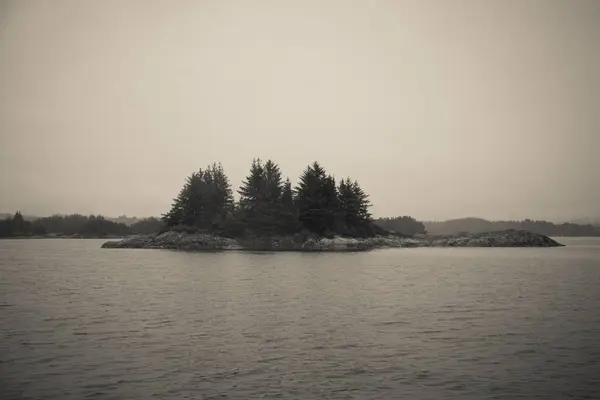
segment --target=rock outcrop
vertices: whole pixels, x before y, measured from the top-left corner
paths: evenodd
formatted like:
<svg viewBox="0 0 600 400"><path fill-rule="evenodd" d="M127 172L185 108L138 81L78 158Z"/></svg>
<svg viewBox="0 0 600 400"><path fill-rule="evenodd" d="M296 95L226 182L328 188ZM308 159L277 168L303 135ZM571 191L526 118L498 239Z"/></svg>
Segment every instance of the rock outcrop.
<svg viewBox="0 0 600 400"><path fill-rule="evenodd" d="M508 230L496 232L447 236L429 236L423 235L411 238L406 238L395 236L380 236L372 238L345 238L341 237L327 238L292 236L246 239L232 239L208 234L177 232L171 231L159 234L133 236L119 241L110 241L103 244L102 248L136 248L159 249L173 249L191 251L249 250L264 251L363 251L381 248L425 247L556 247L561 245L549 237L525 231Z"/></svg>

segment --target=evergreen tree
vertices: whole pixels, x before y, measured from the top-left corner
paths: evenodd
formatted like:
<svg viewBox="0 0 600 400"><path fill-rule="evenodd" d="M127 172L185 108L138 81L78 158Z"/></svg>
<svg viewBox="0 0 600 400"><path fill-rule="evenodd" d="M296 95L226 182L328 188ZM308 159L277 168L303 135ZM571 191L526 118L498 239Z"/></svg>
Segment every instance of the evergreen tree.
<svg viewBox="0 0 600 400"><path fill-rule="evenodd" d="M338 230L345 234L349 234L349 227L353 226L354 222L353 217L356 214L353 212L354 204L354 195L349 180L343 179L339 182L338 193L338 204L339 210L338 219Z"/></svg>
<svg viewBox="0 0 600 400"><path fill-rule="evenodd" d="M278 165L271 160L267 160L263 165L260 159L255 159L252 163L249 175L247 176L238 192L241 196L240 203L239 217L244 223L249 230L257 234L277 234L285 231L284 226L286 222L282 198L283 187L280 169Z"/></svg>
<svg viewBox="0 0 600 400"><path fill-rule="evenodd" d="M12 220L11 228L13 236L20 236L27 235L31 233L31 222L25 221L21 213L22 212L17 211L14 216Z"/></svg>
<svg viewBox="0 0 600 400"><path fill-rule="evenodd" d="M287 234L292 234L298 232L300 229L300 225L298 219L298 213L296 205L294 201L293 191L289 177L283 184L278 218L280 222L280 232Z"/></svg>
<svg viewBox="0 0 600 400"><path fill-rule="evenodd" d="M231 186L223 168L221 163L214 163L212 166L208 167L205 173L205 182L208 186L210 193L210 200L208 208L208 212L210 216L210 220L213 228L215 228L222 224L228 213L232 212L234 204Z"/></svg>
<svg viewBox="0 0 600 400"><path fill-rule="evenodd" d="M289 178L283 183L281 170L275 162L268 160L264 163L259 159L253 159L250 171L239 188L240 200L238 206L234 207L230 184L220 164L214 164L189 176L179 194L174 200L170 211L162 217L167 226L185 225L233 236L238 236L250 233L257 235L287 234L297 232L303 228L320 235L341 234L355 236L373 235L368 197L356 181L342 179L338 186L334 177L328 173L318 162L313 162L303 172L294 191Z"/></svg>
<svg viewBox="0 0 600 400"><path fill-rule="evenodd" d="M186 182L176 198L173 199L173 203L171 209L165 214L163 214L161 218L167 226L175 226L181 224L183 220L183 210L186 196L190 189L191 181L194 177L195 173L192 174L192 175L186 178Z"/></svg>
<svg viewBox="0 0 600 400"><path fill-rule="evenodd" d="M255 230L260 227L262 210L262 202L263 204L266 189L265 174L265 170L260 159L253 159L249 174L243 182L238 192L240 195L239 209L237 214L239 218L248 229Z"/></svg>
<svg viewBox="0 0 600 400"><path fill-rule="evenodd" d="M341 230L346 234L353 236L368 236L372 234L371 223L371 216L369 212L370 203L366 194L355 180L353 183L349 178L341 180L338 190L339 212Z"/></svg>
<svg viewBox="0 0 600 400"><path fill-rule="evenodd" d="M315 162L307 167L299 178L299 183L296 189L296 202L299 214L299 220L303 227L313 232L320 234L328 234L335 231L335 223L337 212L337 192L335 184L335 179L327 174L325 170L318 162Z"/></svg>
<svg viewBox="0 0 600 400"><path fill-rule="evenodd" d="M369 200L369 196L364 192L360 186L357 181L354 181L352 185L352 191L353 191L357 206L357 212L359 220L363 222L371 222L371 215L369 211L371 204Z"/></svg>
<svg viewBox="0 0 600 400"><path fill-rule="evenodd" d="M233 199L231 188L227 177L220 164L213 164L205 170L201 169L187 178L186 183L173 203L171 210L163 216L163 220L168 226L183 225L203 229L217 229L219 225L223 223L227 214L232 209Z"/></svg>
<svg viewBox="0 0 600 400"><path fill-rule="evenodd" d="M339 206L337 189L335 179L333 176L327 175L322 183L321 189L321 193L323 212L323 224L326 234L330 234L338 232L337 225L339 210Z"/></svg>
<svg viewBox="0 0 600 400"><path fill-rule="evenodd" d="M289 178L288 177L283 185L282 192L281 201L285 209L289 211L295 211L295 207L293 195L293 192Z"/></svg>
<svg viewBox="0 0 600 400"><path fill-rule="evenodd" d="M12 220L11 218L7 218L5 219L0 221L0 237L8 237L12 236Z"/></svg>
<svg viewBox="0 0 600 400"><path fill-rule="evenodd" d="M275 204L280 203L282 192L283 187L282 183L281 172L278 165L271 160L267 160L264 166L264 176L265 184L266 188L265 199L268 203Z"/></svg>
<svg viewBox="0 0 600 400"><path fill-rule="evenodd" d="M238 191L240 195L240 206L247 211L255 209L257 205L264 198L266 184L265 179L265 170L260 159L253 159L250 171L250 173L242 183L242 185Z"/></svg>

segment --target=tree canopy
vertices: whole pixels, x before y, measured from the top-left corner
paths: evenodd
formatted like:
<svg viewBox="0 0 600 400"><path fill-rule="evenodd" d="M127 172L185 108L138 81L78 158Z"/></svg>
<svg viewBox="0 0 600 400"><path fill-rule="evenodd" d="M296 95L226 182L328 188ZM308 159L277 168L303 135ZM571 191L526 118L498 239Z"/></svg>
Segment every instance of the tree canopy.
<svg viewBox="0 0 600 400"><path fill-rule="evenodd" d="M163 219L167 225L172 226L180 225L189 226L210 230L222 224L233 207L233 198L230 184L221 164L211 164L205 170L201 169L188 177L178 196L174 200L172 208L167 214L163 215Z"/></svg>
<svg viewBox="0 0 600 400"><path fill-rule="evenodd" d="M263 236L279 234L290 234L305 231L320 235L371 236L375 233L369 211L370 203L367 195L356 181L352 181L348 178L341 180L338 187L335 179L317 161L311 164L303 171L294 189L289 178L284 180L280 167L272 160L263 161L255 158L251 163L249 172L237 192L240 197L237 203L233 203L229 182L220 164L216 164L189 176L179 194L174 200L171 209L162 217L165 224L170 227L192 228L219 233L228 232L233 236L254 235ZM215 173L219 176L219 180L214 179ZM215 193L211 197L208 193Z"/></svg>

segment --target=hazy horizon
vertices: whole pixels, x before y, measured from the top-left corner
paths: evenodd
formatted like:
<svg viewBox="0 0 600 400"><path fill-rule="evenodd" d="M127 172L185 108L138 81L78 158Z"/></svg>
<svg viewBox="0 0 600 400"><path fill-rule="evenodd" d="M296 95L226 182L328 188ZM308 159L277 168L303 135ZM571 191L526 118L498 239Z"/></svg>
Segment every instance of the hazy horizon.
<svg viewBox="0 0 600 400"><path fill-rule="evenodd" d="M600 215L600 1L390 1L187 1L27 2L0 0L0 212L14 212L42 216L57 213L157 216L167 211L188 175L212 162L222 162L235 192L254 158L273 159L294 182L306 165L316 160L338 178L349 176L359 181L372 200L374 216L410 215L420 220L443 220L473 216L492 220L543 219L558 222Z"/></svg>

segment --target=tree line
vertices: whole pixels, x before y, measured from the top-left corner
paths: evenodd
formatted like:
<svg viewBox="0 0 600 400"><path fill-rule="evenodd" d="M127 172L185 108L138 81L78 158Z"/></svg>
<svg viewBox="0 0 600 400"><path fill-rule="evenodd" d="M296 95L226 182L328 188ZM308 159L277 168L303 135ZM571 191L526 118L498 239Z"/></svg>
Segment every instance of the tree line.
<svg viewBox="0 0 600 400"><path fill-rule="evenodd" d="M381 231L372 221L368 196L356 181L346 178L337 182L317 161L306 167L300 177L297 185L293 188L289 178L284 180L279 166L272 160L253 159L249 173L238 190L239 201L234 201L233 190L221 164L215 163L190 175L167 213L162 216L167 229L180 229L209 232L231 237L285 235L303 232L324 236L340 235L354 237L370 237Z"/></svg>
<svg viewBox="0 0 600 400"><path fill-rule="evenodd" d="M373 221L374 223L383 229L399 235L406 236L412 236L418 234L426 234L427 232L425 225L420 221L418 221L412 217L408 216L399 216L401 217L389 218L379 218Z"/></svg>
<svg viewBox="0 0 600 400"><path fill-rule="evenodd" d="M600 227L592 225L584 225L569 223L556 224L548 221L539 221L527 219L520 221L490 221L479 218L463 218L439 222L437 221L423 222L427 229L428 233L436 235L446 235L457 234L462 232L475 233L479 233L511 229L520 230L524 230L548 236L600 236Z"/></svg>
<svg viewBox="0 0 600 400"><path fill-rule="evenodd" d="M149 218L141 220L129 226L123 223L115 222L108 219L100 215L94 215L86 216L78 214L68 215L55 215L48 217L38 218L32 221L25 220L20 212L16 212L13 217L0 220L0 237L58 236L91 237L118 236L126 236L132 234L138 234L153 233L159 231L164 225L158 218Z"/></svg>

